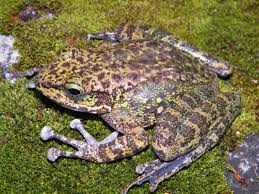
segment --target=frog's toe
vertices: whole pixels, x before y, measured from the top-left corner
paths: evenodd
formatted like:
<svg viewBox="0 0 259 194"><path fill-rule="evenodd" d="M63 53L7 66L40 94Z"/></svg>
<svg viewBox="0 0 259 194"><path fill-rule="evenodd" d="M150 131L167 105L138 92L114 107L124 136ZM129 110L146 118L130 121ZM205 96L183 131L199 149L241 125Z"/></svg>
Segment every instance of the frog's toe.
<svg viewBox="0 0 259 194"><path fill-rule="evenodd" d="M117 38L116 37L116 33L114 32L97 32L99 33L95 33L87 34L87 43L89 43L89 44L93 42L94 39L99 40L101 40L109 42L118 42Z"/></svg>
<svg viewBox="0 0 259 194"><path fill-rule="evenodd" d="M87 34L86 40L88 44L91 44L93 42L94 36L91 34Z"/></svg>
<svg viewBox="0 0 259 194"><path fill-rule="evenodd" d="M135 171L137 174L143 174L145 171L147 167L143 164L139 164L141 165L136 166Z"/></svg>
<svg viewBox="0 0 259 194"><path fill-rule="evenodd" d="M77 129L78 125L82 125L82 124L80 120L81 119L73 119L70 123L70 127L73 129Z"/></svg>
<svg viewBox="0 0 259 194"><path fill-rule="evenodd" d="M151 180L149 190L151 193L155 192L157 188L159 183L160 183L160 181L156 181L152 182Z"/></svg>
<svg viewBox="0 0 259 194"><path fill-rule="evenodd" d="M45 141L46 140L48 140L54 137L54 132L51 127L47 126L44 126L41 131L40 134L41 139Z"/></svg>
<svg viewBox="0 0 259 194"><path fill-rule="evenodd" d="M48 151L47 155L47 159L51 162L55 162L61 155L62 151L57 149L53 147L51 147Z"/></svg>

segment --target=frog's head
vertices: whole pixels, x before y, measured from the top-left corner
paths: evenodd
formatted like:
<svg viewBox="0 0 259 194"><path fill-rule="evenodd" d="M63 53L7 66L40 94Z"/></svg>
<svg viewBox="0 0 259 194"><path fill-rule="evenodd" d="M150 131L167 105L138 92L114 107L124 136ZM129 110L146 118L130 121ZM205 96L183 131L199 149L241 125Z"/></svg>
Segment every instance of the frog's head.
<svg viewBox="0 0 259 194"><path fill-rule="evenodd" d="M76 111L93 113L100 114L108 112L111 110L112 104L111 94L105 91L100 87L96 87L95 79L97 78L96 74L99 75L103 68L98 70L92 68L93 64L89 62L89 57L94 58L96 54L92 53L86 52L82 50L74 48L70 48L72 49L63 50L57 59L50 65L42 69L35 77L31 83L33 86L45 96L56 102L62 106Z"/></svg>

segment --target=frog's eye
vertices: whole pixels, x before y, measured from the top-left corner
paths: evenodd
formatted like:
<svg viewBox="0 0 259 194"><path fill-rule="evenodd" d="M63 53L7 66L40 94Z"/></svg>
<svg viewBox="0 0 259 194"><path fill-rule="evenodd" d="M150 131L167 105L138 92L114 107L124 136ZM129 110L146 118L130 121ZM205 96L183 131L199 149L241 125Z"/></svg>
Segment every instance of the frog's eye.
<svg viewBox="0 0 259 194"><path fill-rule="evenodd" d="M84 90L83 89L80 85L72 83L69 83L65 85L65 92L71 96L76 97L80 96L82 95Z"/></svg>

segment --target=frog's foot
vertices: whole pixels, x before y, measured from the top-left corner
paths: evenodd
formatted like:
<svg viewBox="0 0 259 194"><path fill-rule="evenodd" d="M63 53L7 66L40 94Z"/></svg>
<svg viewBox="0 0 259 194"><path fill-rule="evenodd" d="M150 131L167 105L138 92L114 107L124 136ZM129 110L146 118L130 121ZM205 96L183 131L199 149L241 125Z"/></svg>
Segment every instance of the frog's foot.
<svg viewBox="0 0 259 194"><path fill-rule="evenodd" d="M42 68L36 67L32 67L28 69L27 69L24 74L26 77L30 77L33 76L38 73L41 69Z"/></svg>
<svg viewBox="0 0 259 194"><path fill-rule="evenodd" d="M114 140L118 137L119 132L115 131L111 134L101 141L100 142L98 141L85 130L80 120L79 119L75 119L70 122L70 127L73 129L75 129L79 131L82 135L86 141L88 145L89 144L97 147L99 147L100 144L105 144Z"/></svg>
<svg viewBox="0 0 259 194"><path fill-rule="evenodd" d="M185 166L183 162L183 160L184 156L183 156L178 158L174 161L170 162L161 162L161 161L156 165L154 165L152 164L157 163L157 160L152 161L142 165L148 166L145 170L143 174L134 181L128 185L127 186L122 192L122 194L124 194L128 193L129 189L136 185L140 185L148 181L150 184L149 192L154 192L157 188L158 184L163 181L163 180L168 178L179 171Z"/></svg>
<svg viewBox="0 0 259 194"><path fill-rule="evenodd" d="M92 43L92 42L94 39L99 40L100 40L108 42L114 43L118 42L114 32L98 32L100 33L95 33L87 34L87 43Z"/></svg>

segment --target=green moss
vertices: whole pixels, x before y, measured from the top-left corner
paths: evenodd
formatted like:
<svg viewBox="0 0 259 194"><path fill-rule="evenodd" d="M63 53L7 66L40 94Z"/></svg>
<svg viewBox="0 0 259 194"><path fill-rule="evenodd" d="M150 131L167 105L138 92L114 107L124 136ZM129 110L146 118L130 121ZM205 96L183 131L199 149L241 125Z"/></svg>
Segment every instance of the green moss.
<svg viewBox="0 0 259 194"><path fill-rule="evenodd" d="M16 39L15 45L19 50L22 56L18 68L22 71L31 66L42 66L48 64L62 48L75 45L81 47L85 46L85 33L103 30L111 30L121 22L142 23L148 24L176 34L200 48L225 59L235 66L234 73L231 79L227 81L221 81L222 89L227 90L238 90L242 96L243 104L243 112L235 121L218 146L203 156L191 166L161 184L158 189L158 193L173 191L175 193L226 193L231 192L223 173L226 166L225 159L226 155L224 151L233 149L240 144L246 135L254 131L259 131L258 118L258 87L250 81L258 79L258 73L256 64L258 64L258 26L256 22L257 13L256 6L257 0L245 1L208 1L204 0L182 1L107 1L89 1L77 0L55 1L57 4L61 3L61 7L57 10L55 19L50 18L14 23L11 17L17 15L21 6L26 4L30 1L15 0L0 0L0 34L12 34ZM87 130L99 139L104 138L110 132L107 126L99 119L94 116L71 112L62 108L42 97L26 89L27 81L23 80L11 85L0 80L0 183L0 193L24 192L37 193L43 192L74 193L118 193L126 184L137 177L134 172L134 167L138 164L151 160L153 156L151 148L131 158L108 164L95 164L79 160L61 159L51 165L44 157L49 146L53 146L63 149L72 149L65 145L54 142L45 143L40 140L39 133L42 127L47 124L66 136L81 139L80 135L69 128L69 121L76 117L84 118ZM131 193L143 193L148 191L148 184L134 189ZM54 1L34 1L47 6ZM102 169L108 170L106 174L98 173Z"/></svg>

